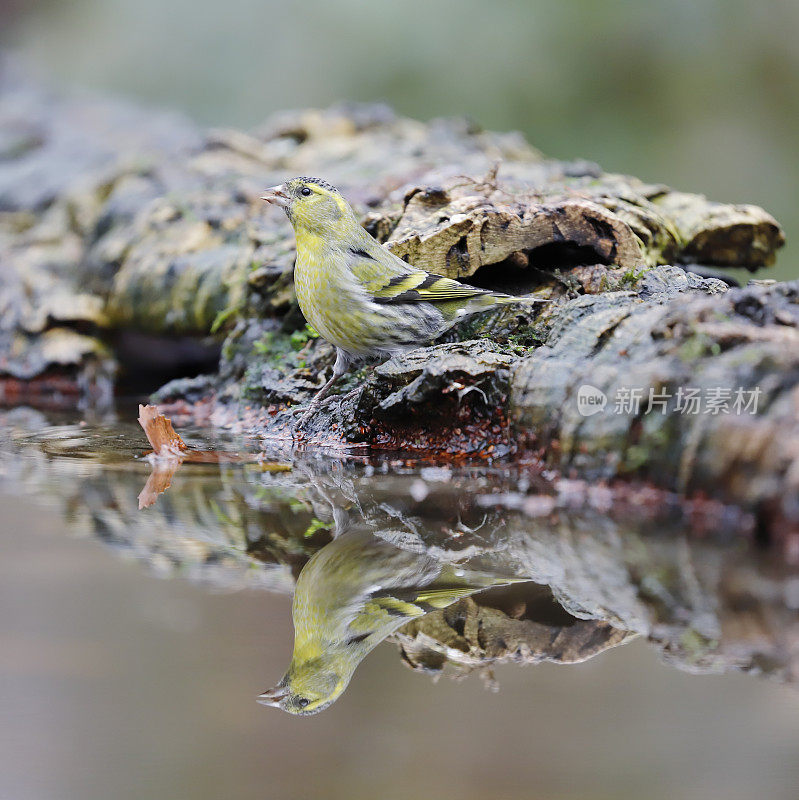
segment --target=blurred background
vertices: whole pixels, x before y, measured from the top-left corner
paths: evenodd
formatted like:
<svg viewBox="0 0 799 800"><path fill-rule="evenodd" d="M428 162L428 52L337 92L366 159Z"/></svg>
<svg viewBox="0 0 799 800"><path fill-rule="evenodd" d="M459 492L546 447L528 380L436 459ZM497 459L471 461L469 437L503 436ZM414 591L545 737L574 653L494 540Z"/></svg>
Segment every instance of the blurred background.
<svg viewBox="0 0 799 800"><path fill-rule="evenodd" d="M751 202L765 207L784 225L789 243L771 277L799 277L799 5L795 0L666 0L645 4L632 0L502 0L489 4L475 0L406 0L402 3L367 3L356 0L281 2L271 0L71 0L0 0L0 41L20 53L46 77L184 110L200 123L250 127L277 109L328 105L343 100L385 100L403 114L423 119L445 115L467 115L491 130L519 129L548 156L592 159L610 171L629 173L729 202Z"/></svg>

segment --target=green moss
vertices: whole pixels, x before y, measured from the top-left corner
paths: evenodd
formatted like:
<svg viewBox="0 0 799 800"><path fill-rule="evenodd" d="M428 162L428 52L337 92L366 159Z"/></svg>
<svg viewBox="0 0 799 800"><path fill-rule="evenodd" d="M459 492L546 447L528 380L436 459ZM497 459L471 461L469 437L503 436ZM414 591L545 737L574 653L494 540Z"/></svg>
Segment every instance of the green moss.
<svg viewBox="0 0 799 800"><path fill-rule="evenodd" d="M248 294L246 288L247 275L258 266L256 262L251 262L246 270L238 270L235 278L230 287L228 304L216 314L209 331L213 334L218 332L241 317L244 313L247 306L247 300Z"/></svg>
<svg viewBox="0 0 799 800"><path fill-rule="evenodd" d="M289 338L291 346L297 351L301 350L310 340L319 338L319 334L315 331L313 327L306 323L304 329L295 331L291 333Z"/></svg>
<svg viewBox="0 0 799 800"><path fill-rule="evenodd" d="M231 305L217 313L217 314L211 325L210 332L214 334L221 330L227 323L231 321L238 315L241 310L241 306L238 304Z"/></svg>
<svg viewBox="0 0 799 800"><path fill-rule="evenodd" d="M310 326L306 325L303 329L285 333L277 331L267 331L257 340L253 344L253 352L264 359L284 365L299 366L299 359L295 356L305 348L309 341L316 339L319 335Z"/></svg>
<svg viewBox="0 0 799 800"><path fill-rule="evenodd" d="M684 650L686 658L689 663L699 663L710 652L714 651L718 646L718 640L708 639L693 628L688 628L682 635L680 639L680 644Z"/></svg>
<svg viewBox="0 0 799 800"><path fill-rule="evenodd" d="M328 531L330 529L330 525L316 518L314 518L303 534L304 539L310 538L319 531L322 530Z"/></svg>
<svg viewBox="0 0 799 800"><path fill-rule="evenodd" d="M629 269L622 274L619 279L619 288L631 288L637 285L641 275L640 271L633 269Z"/></svg>
<svg viewBox="0 0 799 800"><path fill-rule="evenodd" d="M521 355L543 344L546 337L546 331L544 327L536 326L525 326L519 328L516 332L509 334L507 338L507 342L510 349L516 354Z"/></svg>
<svg viewBox="0 0 799 800"><path fill-rule="evenodd" d="M642 267L629 269L623 273L619 279L618 285L617 289L636 288L641 279L651 268L644 266L640 266Z"/></svg>
<svg viewBox="0 0 799 800"><path fill-rule="evenodd" d="M696 333L684 341L679 347L676 352L678 357L685 363L693 363L704 357L711 355L718 355L721 351L719 344L714 340L705 334L701 333Z"/></svg>

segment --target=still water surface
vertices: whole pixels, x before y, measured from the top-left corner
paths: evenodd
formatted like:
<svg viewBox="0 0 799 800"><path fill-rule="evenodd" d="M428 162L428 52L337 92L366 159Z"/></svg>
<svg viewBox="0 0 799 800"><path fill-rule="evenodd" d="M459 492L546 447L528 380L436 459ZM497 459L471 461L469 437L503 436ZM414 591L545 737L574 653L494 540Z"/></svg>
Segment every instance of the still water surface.
<svg viewBox="0 0 799 800"><path fill-rule="evenodd" d="M0 703L0 798L536 798L792 798L799 796L799 692L785 683L728 670L737 665L777 674L795 673L799 582L779 557L742 545L729 531L740 521L726 511L693 533L676 509L655 515L640 496L623 500L570 483L550 484L540 472L518 465L443 468L387 458L367 463L319 454L269 453L292 470L275 473L258 464L181 465L152 505L139 511L138 497L151 474L144 435L131 423L54 418L20 409L4 413L0 438ZM422 626L488 585L496 608L513 609L529 646L518 659L581 660L576 664L495 665L496 693L486 672L450 663L439 680L404 665L396 641L378 642L410 619ZM293 652L305 668L297 697L330 690L330 672L353 679L321 714L305 717L257 704L256 697L286 674ZM253 452L259 444L193 429L185 438L196 447ZM303 645L296 649L290 596L299 577L294 615ZM413 651L410 655L430 667L432 655Z"/></svg>

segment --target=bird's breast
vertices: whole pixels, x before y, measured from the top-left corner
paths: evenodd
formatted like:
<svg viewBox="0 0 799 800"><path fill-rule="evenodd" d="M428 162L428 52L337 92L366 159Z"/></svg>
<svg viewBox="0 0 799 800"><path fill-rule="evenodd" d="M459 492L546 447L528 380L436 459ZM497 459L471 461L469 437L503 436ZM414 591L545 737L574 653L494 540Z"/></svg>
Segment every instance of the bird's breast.
<svg viewBox="0 0 799 800"><path fill-rule="evenodd" d="M363 314L364 301L357 296L364 291L355 283L349 272L343 256L329 249L299 247L294 275L295 289L301 311L311 326L325 339L335 346L352 353L359 353L361 340L358 332Z"/></svg>
<svg viewBox="0 0 799 800"><path fill-rule="evenodd" d="M347 255L319 240L298 237L298 249L294 276L296 293L300 307L308 323L327 341L356 358L379 355L386 355L428 342L447 327L442 313L429 303L377 304L356 279L350 268Z"/></svg>

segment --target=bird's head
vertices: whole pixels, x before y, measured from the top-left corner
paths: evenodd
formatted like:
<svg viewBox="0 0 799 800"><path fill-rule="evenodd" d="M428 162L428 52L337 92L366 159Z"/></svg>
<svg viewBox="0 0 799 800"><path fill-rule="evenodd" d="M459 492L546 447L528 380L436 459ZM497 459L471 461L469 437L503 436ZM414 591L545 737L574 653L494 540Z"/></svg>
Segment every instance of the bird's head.
<svg viewBox="0 0 799 800"><path fill-rule="evenodd" d="M328 238L339 236L348 232L354 225L361 228L349 205L336 188L318 178L298 177L268 190L261 199L283 208L296 231L305 231Z"/></svg>
<svg viewBox="0 0 799 800"><path fill-rule="evenodd" d="M280 708L289 713L296 715L309 715L317 713L327 708L339 697L349 683L353 670L348 668L346 663L337 663L330 653L303 661L294 660L282 680L274 687L261 694L258 698L259 703Z"/></svg>

